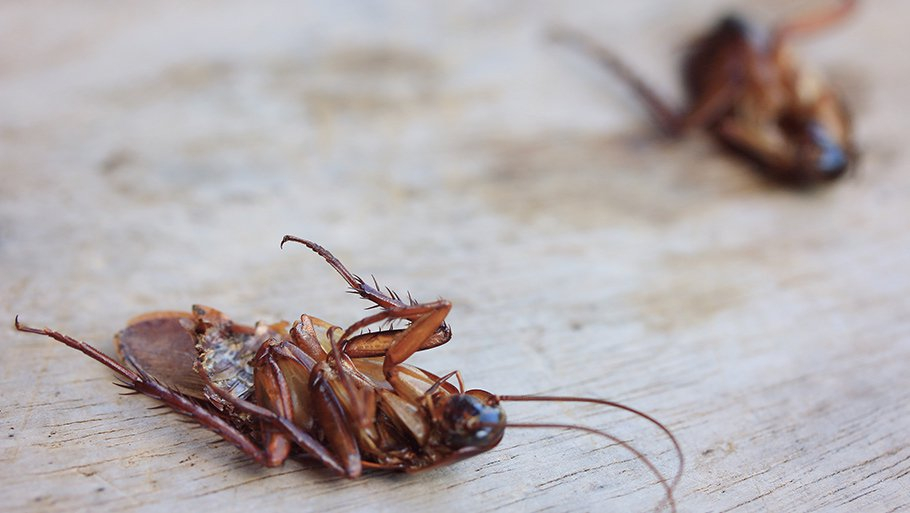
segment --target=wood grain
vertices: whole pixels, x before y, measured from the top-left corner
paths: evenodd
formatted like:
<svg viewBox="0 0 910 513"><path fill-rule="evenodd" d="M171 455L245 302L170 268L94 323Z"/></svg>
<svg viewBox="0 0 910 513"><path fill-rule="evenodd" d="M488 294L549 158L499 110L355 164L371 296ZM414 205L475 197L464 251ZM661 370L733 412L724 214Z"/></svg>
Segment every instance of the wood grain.
<svg viewBox="0 0 910 513"><path fill-rule="evenodd" d="M277 249L287 232L321 242L355 271L428 300L441 296L454 302L452 343L417 356L414 363L440 373L460 368L468 385L497 392L587 395L618 400L653 414L678 434L689 463L677 495L680 511L909 511L910 353L910 155L907 150L905 23L910 7L894 0L866 3L850 21L798 46L803 58L842 84L854 107L863 162L855 175L829 189L802 194L770 186L700 135L675 144L660 140L630 96L594 65L546 41L546 28L557 21L577 26L619 49L661 90L680 96L673 70L681 43L729 7L720 1L648 1L618 6L586 1L545 4L482 2L453 5L289 3L9 3L0 4L0 298L0 318L50 326L113 352L112 335L137 313L211 304L241 322L295 318L304 312L344 325L360 318L362 306L319 258L299 248ZM359 511L649 511L663 494L645 467L619 448L576 433L514 430L494 452L419 475L373 474L357 481L340 480L306 462L259 469L232 447L142 398L120 396L108 370L58 343L9 330L0 362L0 490L4 511ZM574 405L514 405L508 409L512 420L574 422L601 428L632 442L668 473L674 466L672 448L658 430L624 413ZM784 2L736 4L759 18L771 19Z"/></svg>

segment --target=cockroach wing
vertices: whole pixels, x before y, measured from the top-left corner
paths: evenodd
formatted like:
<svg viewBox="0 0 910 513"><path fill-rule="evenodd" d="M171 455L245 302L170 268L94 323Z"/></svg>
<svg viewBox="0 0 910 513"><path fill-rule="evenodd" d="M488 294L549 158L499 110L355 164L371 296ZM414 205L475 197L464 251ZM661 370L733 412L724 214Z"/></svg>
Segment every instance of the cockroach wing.
<svg viewBox="0 0 910 513"><path fill-rule="evenodd" d="M132 319L124 329L115 335L115 347L122 360L131 364L168 387L189 396L201 399L205 397L203 390L204 386L200 378L193 370L193 366L197 359L196 338L180 321L184 319L192 319L193 315L183 312L152 312Z"/></svg>
<svg viewBox="0 0 910 513"><path fill-rule="evenodd" d="M422 413L421 409L418 403L411 402L404 399L393 392L388 390L380 390L381 407L387 414L389 419L401 430L409 432L418 445L425 446L429 436L430 427L428 421Z"/></svg>

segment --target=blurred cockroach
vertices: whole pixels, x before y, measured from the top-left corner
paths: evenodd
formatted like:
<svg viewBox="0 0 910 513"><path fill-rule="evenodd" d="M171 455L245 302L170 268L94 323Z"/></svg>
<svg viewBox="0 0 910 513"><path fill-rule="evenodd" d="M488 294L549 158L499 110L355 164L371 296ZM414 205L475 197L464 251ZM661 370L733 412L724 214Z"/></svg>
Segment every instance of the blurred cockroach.
<svg viewBox="0 0 910 513"><path fill-rule="evenodd" d="M218 310L195 305L191 312L154 312L137 317L115 336L115 346L125 366L89 345L53 330L34 328L15 322L17 330L48 336L82 352L113 370L122 381L119 385L158 400L225 438L262 466L280 466L293 452L314 458L337 475L356 479L365 468L414 472L445 465L490 450L500 442L506 428L561 428L578 430L602 436L632 452L657 477L674 512L673 490L682 475L683 454L671 431L649 415L619 403L591 398L521 395L497 395L481 390L465 390L459 371L440 376L404 363L414 352L441 346L452 337L445 319L452 305L443 299L423 304L368 283L350 272L330 252L315 243L287 235L281 242L300 242L321 256L342 276L356 294L374 303L378 311L343 329L305 314L296 323L257 324L252 327L235 324ZM602 431L583 426L558 423L508 423L500 403L507 401L586 402L618 408L635 414L660 428L670 438L680 462L674 479L668 480L644 455L624 441ZM394 321L408 323L399 329L382 323ZM379 331L362 331L379 323Z"/></svg>
<svg viewBox="0 0 910 513"><path fill-rule="evenodd" d="M855 7L857 0L842 0L826 10L811 13L766 30L733 15L724 18L705 34L692 42L682 63L682 80L688 99L687 107L677 113L619 58L584 35L562 28L552 31L553 38L575 46L591 55L630 86L646 107L664 133L675 138L693 129L705 128L724 146L752 161L760 172L772 180L799 187L804 187L832 181L845 174L856 158L849 113L839 95L815 74L800 66L793 57L789 43L792 37L822 29L847 16Z"/></svg>

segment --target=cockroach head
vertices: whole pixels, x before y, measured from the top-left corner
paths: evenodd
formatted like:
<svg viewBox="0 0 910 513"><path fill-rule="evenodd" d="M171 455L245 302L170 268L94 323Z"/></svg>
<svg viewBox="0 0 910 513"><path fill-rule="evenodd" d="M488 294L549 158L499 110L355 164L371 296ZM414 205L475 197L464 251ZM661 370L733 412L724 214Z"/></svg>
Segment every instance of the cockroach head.
<svg viewBox="0 0 910 513"><path fill-rule="evenodd" d="M836 179L844 174L855 157L854 152L849 148L843 147L831 134L824 125L816 121L811 121L803 128L804 134L801 139L805 141L802 145L800 155L803 166L811 176L819 181L827 181Z"/></svg>
<svg viewBox="0 0 910 513"><path fill-rule="evenodd" d="M506 417L504 411L494 397L486 392L478 391L469 391L463 394L457 394L446 397L441 405L441 425L445 444L454 449L458 449L466 447L490 448L496 445L502 438L505 428Z"/></svg>

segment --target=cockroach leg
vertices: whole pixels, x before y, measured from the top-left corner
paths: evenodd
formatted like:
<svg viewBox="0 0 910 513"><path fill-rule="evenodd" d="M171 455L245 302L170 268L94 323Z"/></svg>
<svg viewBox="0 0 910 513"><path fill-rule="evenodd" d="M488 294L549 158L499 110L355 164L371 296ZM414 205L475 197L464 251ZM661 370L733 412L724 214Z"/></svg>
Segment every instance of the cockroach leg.
<svg viewBox="0 0 910 513"><path fill-rule="evenodd" d="M38 329L21 324L16 316L15 325L17 330L46 336L54 339L72 348L80 351L111 369L125 381L125 386L154 399L161 401L177 412L189 416L204 427L216 433L224 439L234 445L261 465L269 466L270 460L265 452L249 437L229 423L189 397L168 388L142 372L141 367L131 364L138 372L130 370L90 345L48 328ZM128 363L130 359L127 354L126 358Z"/></svg>
<svg viewBox="0 0 910 513"><path fill-rule="evenodd" d="M681 135L684 129L681 115L677 113L642 79L621 59L612 52L597 43L591 38L585 35L563 27L553 28L549 36L554 40L577 48L590 56L614 73L624 82L628 84L632 90L641 100L658 126L666 135L675 137Z"/></svg>
<svg viewBox="0 0 910 513"><path fill-rule="evenodd" d="M426 342L442 325L451 308L451 302L444 300L439 300L434 302L397 307L384 310L364 318L347 328L338 342L342 352L346 352L346 343L352 334L375 323L389 320L406 319L414 319L409 326L400 332L387 348L384 354L383 370L387 375L392 368L404 362Z"/></svg>
<svg viewBox="0 0 910 513"><path fill-rule="evenodd" d="M366 281L350 272L331 252L314 242L290 235L285 235L282 240L280 245L282 248L287 241L296 242L304 245L325 259L327 263L335 269L344 279L355 292L365 299L371 301L382 308L389 308L405 306L405 304L398 298L391 294L385 294L375 287L366 282Z"/></svg>
<svg viewBox="0 0 910 513"><path fill-rule="evenodd" d="M342 276L355 293L384 309L404 308L419 304L409 297L409 302L405 303L390 289L388 295L380 291L378 286L371 285L358 276L352 273L328 250L314 242L291 235L285 235L281 242L281 248L287 242L297 242L309 248L320 256ZM353 344L351 357L379 356L383 354L392 341L381 334L362 334L359 341L351 340ZM444 323L438 327L437 331L420 349L427 349L439 346L451 339L451 329ZM415 318L406 316L398 318L412 320ZM395 333L394 329L380 333ZM385 345L385 349L375 349L375 347ZM360 352L359 347L363 347L365 352Z"/></svg>
<svg viewBox="0 0 910 513"><path fill-rule="evenodd" d="M335 371L337 374L352 406L352 412L354 416L358 427L363 428L372 423L374 419L375 409L370 409L370 405L375 404L373 395L365 388L362 393L353 385L352 378L345 365L343 359L345 355L339 347L335 335L335 329L327 331L327 335L331 349L331 356L335 364Z"/></svg>
<svg viewBox="0 0 910 513"><path fill-rule="evenodd" d="M283 433L269 433L267 429L262 430L268 453L279 464L287 457L288 451L283 444L286 435L309 454L346 477L357 478L362 472L361 458L355 438L348 424L340 401L325 374L328 370L326 359L317 363L311 356L289 341L272 341L262 346L256 358L255 376L257 404L248 403L217 387L206 376L202 379L218 395L243 412L251 415L280 429ZM309 404L301 404L293 400L286 376L288 372L298 372L304 376L308 376ZM340 353L336 353L336 371L357 412L366 411L367 398L360 398L345 371L340 358ZM293 421L302 412L306 412L322 429L327 445L323 445L310 436ZM358 413L363 417L357 425L367 424L374 420L366 413ZM329 340L334 340L333 330L329 330ZM290 366L281 366L279 359L285 361ZM201 376L205 373L197 369Z"/></svg>
<svg viewBox="0 0 910 513"><path fill-rule="evenodd" d="M840 21L850 15L855 9L859 0L842 0L826 8L805 14L792 20L780 24L774 32L778 41L783 40L793 36L798 36L807 34L824 29Z"/></svg>
<svg viewBox="0 0 910 513"><path fill-rule="evenodd" d="M725 82L716 90L705 94L687 111L677 112L649 85L621 59L615 54L586 35L564 28L556 28L551 33L551 37L555 40L575 47L591 56L595 61L599 62L626 84L644 105L658 126L665 135L672 137L679 137L692 130L705 127L716 121L736 100L741 84L736 81Z"/></svg>
<svg viewBox="0 0 910 513"><path fill-rule="evenodd" d="M326 362L322 362L315 369L310 383L313 414L322 429L327 443L337 456L348 477L356 479L362 472L362 460L356 438L346 417L341 402L326 375ZM367 422L360 410L364 403L355 396L351 396L351 400L360 406L355 407L355 415L362 418L356 419L357 425L352 427L356 429ZM339 369L339 374L344 371Z"/></svg>
<svg viewBox="0 0 910 513"><path fill-rule="evenodd" d="M320 343L311 318L305 314L300 316L300 322L295 323L289 330L289 334L292 342L291 347L303 352L312 359L317 362L324 360L326 356L326 352Z"/></svg>
<svg viewBox="0 0 910 513"><path fill-rule="evenodd" d="M47 328L40 329L31 327L20 323L17 315L14 322L15 328L19 331L42 335L52 338L64 344L85 354L108 367L124 378L129 382L134 382L141 381L140 375L122 365L102 352L90 345L58 332Z"/></svg>
<svg viewBox="0 0 910 513"><path fill-rule="evenodd" d="M278 417L297 419L302 412L306 412L313 422L321 427L330 451L334 454L334 459L344 470L344 474L351 479L361 475L363 466L356 439L346 418L341 402L331 384L331 379L325 375L331 371L327 358L317 362L301 349L289 341L271 343L262 349L262 355L257 359L261 366L257 370L257 379L263 373L262 381L271 380L278 384L287 383L285 374L289 372L309 377L306 387L309 392L307 404L298 396L298 402L292 401L289 389L284 396L284 388L276 387L276 393L289 404L286 409L275 408ZM368 407L374 403L370 390L359 391L352 382L335 341L335 329L330 328L327 333L332 349L334 372L339 378L351 404L355 422L355 429L371 425L375 419L375 410ZM282 402L273 397L261 397L257 395L258 403L273 403L277 406ZM277 362L278 357L285 360L290 367L283 367Z"/></svg>
<svg viewBox="0 0 910 513"><path fill-rule="evenodd" d="M423 346L426 341L444 325L444 321L451 309L451 303L444 300L434 302L421 305L414 305L404 309L399 315L405 314L405 310L419 311L424 309L425 312L408 326L397 340L390 346L383 363L383 369L388 377L393 368L404 362Z"/></svg>
<svg viewBox="0 0 910 513"><path fill-rule="evenodd" d="M438 390L442 385L444 383L452 377L455 376L458 383L458 390L460 394L463 394L465 390L463 380L461 374L459 370L454 370L436 380L430 388L425 392L424 396L430 396Z"/></svg>
<svg viewBox="0 0 910 513"><path fill-rule="evenodd" d="M709 126L721 119L722 115L734 105L742 91L743 84L733 77L731 80L715 86L713 90L694 100L691 109L679 117L678 124L678 134L680 135Z"/></svg>
<svg viewBox="0 0 910 513"><path fill-rule="evenodd" d="M386 309L357 321L345 330L336 344L332 336L329 337L337 360L337 368L342 369L340 355L350 356L347 345L353 334L378 322L408 319L415 319L404 330L394 330L396 335L383 338L384 343L380 351L371 353L371 356L383 356L383 373L391 386L409 399L414 401L421 394L400 382L397 367L417 351L425 347L429 340L432 343L440 328L445 325L444 321L451 308L451 303L442 299L431 303L416 304ZM353 400L359 405L362 401L353 390L345 373L341 375L342 382ZM359 412L357 417L363 417ZM364 407L358 406L359 411ZM388 334L391 332L379 332Z"/></svg>
<svg viewBox="0 0 910 513"><path fill-rule="evenodd" d="M253 374L255 402L280 416L287 418L293 418L295 407L292 403L290 387L285 377L271 353L274 346L275 341L271 340L264 343L258 352ZM281 465L290 453L291 447L287 435L268 422L263 422L260 437L268 455L271 459L274 466Z"/></svg>
<svg viewBox="0 0 910 513"><path fill-rule="evenodd" d="M319 362L325 359L325 355L320 359L313 358L310 354L302 349L293 342L285 341L276 341L260 349L261 353L257 357L257 362L278 357L289 360L309 371Z"/></svg>
<svg viewBox="0 0 910 513"><path fill-rule="evenodd" d="M345 342L344 353L353 358L377 357L385 355L396 339L403 335L404 329L390 329L380 331L363 333L352 337ZM437 347L443 345L451 339L451 331L448 325L444 323L438 327L436 331L422 342L417 350L420 351Z"/></svg>
<svg viewBox="0 0 910 513"><path fill-rule="evenodd" d="M291 420L263 407L237 397L215 385L201 367L197 365L196 370L206 385L216 394L230 404L238 411L245 413L261 420L269 422L281 428L288 436L292 440L308 454L316 459L341 476L354 478L358 476L349 474L336 458L327 448L305 431L294 424Z"/></svg>

